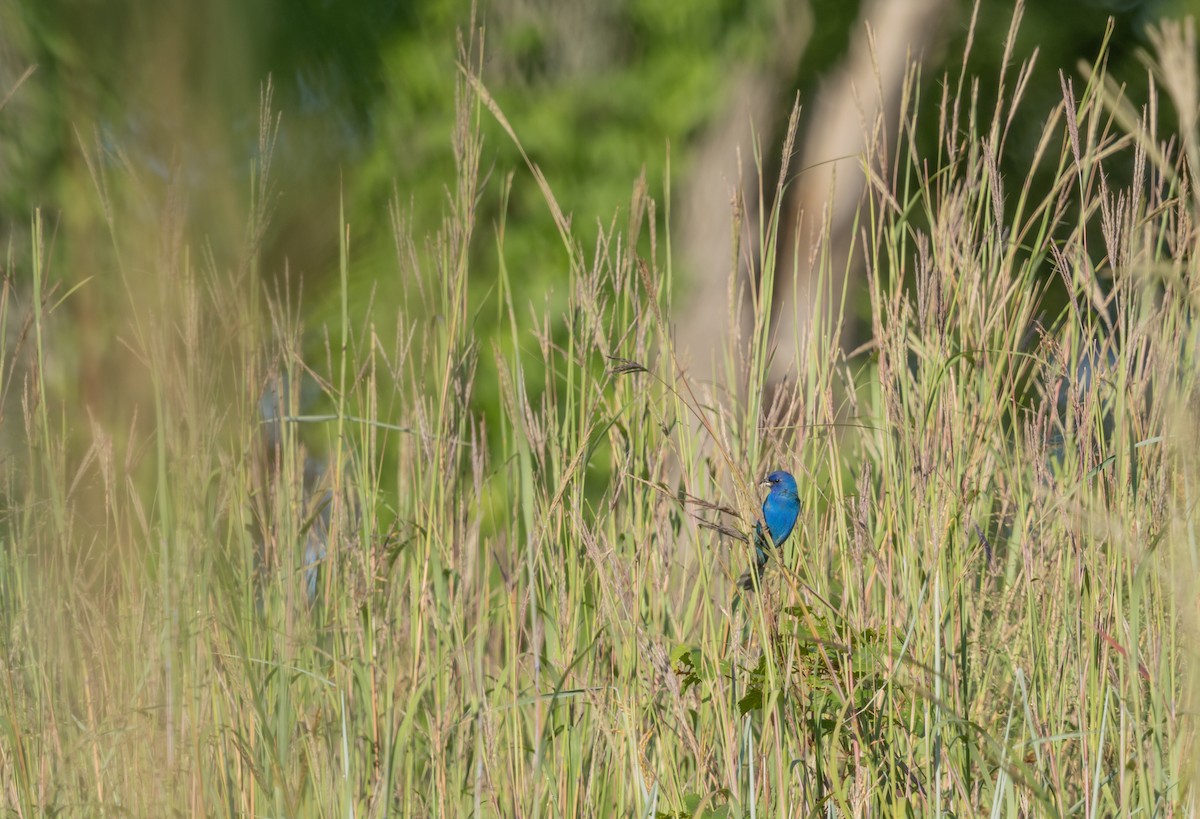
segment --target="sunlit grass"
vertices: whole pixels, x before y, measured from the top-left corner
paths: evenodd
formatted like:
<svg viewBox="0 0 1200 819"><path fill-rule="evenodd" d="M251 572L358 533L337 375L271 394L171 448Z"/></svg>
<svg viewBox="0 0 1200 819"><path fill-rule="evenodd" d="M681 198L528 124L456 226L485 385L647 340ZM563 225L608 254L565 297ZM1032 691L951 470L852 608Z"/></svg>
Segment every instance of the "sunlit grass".
<svg viewBox="0 0 1200 819"><path fill-rule="evenodd" d="M458 168L436 236L412 237L396 207L396 270L409 296L400 312L354 327L347 303L355 256L342 225L338 325L303 328L297 306L254 285L255 240L270 209L269 162L275 124L266 103L246 263L230 273L169 235L158 242L155 299L139 297L118 330L149 396L117 431L94 421L69 388L48 383L60 345L43 216L34 215L29 288L3 290L5 442L0 598L4 642L0 798L13 815L800 815L1167 815L1191 813L1196 605L1197 390L1195 130L1158 134L1155 111L1131 112L1095 67L1053 112L1021 110L1022 66L1003 79L996 111L979 111L971 78L943 77L933 101L909 91L896 144L871 141L857 252L872 321L868 344L842 352L844 309L822 314L795 340L798 369L786 383L768 384L774 282L798 275L775 264L782 188L765 190L761 230L733 217L748 275L730 272L754 322L727 345L719 384L695 380L675 346L670 207L633 186L628 210L582 248L536 164L528 163L559 233L567 315L516 302L504 224L475 224L479 196L507 196L512 176L481 188L481 122L495 118L519 145L520 133L486 92L479 54L464 48L453 139ZM756 478L777 467L800 477L803 518L759 594L736 598L734 580L749 563ZM1056 169L1051 192L996 173L1013 117L1046 121L1035 164ZM1164 27L1158 37L1163 104L1186 107L1188 30ZM487 306L469 303L469 249L494 246L501 274ZM485 367L499 374L502 424L490 429L470 407L475 373ZM912 140L918 116L942 122L937 156L921 156ZM505 336L477 338L472 322L480 309L500 309ZM311 538L325 543L312 604L306 587ZM1045 290L1059 279L1068 306L1047 316ZM113 281L145 277L118 251ZM114 244L122 243L121 213L105 207ZM861 293L823 293L834 306L860 300ZM838 280L818 253L820 287Z"/></svg>

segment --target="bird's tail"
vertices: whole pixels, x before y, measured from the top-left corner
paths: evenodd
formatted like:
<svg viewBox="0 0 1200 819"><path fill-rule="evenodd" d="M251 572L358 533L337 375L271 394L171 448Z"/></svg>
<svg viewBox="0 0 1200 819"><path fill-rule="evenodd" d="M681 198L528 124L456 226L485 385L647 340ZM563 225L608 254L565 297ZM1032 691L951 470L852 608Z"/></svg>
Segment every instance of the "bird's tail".
<svg viewBox="0 0 1200 819"><path fill-rule="evenodd" d="M756 587L761 585L768 559L768 553L760 537L756 538L755 551L755 565L743 573L737 580L738 587L745 591L753 591Z"/></svg>
<svg viewBox="0 0 1200 819"><path fill-rule="evenodd" d="M738 587L744 591L753 592L757 586L761 584L765 569L765 564L763 564L747 570L740 575L737 581Z"/></svg>

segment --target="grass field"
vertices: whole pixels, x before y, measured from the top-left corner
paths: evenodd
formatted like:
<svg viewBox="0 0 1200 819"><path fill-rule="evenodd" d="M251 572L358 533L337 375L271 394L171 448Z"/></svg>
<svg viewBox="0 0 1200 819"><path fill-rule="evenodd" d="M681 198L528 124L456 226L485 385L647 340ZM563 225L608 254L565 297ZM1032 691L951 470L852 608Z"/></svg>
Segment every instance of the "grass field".
<svg viewBox="0 0 1200 819"><path fill-rule="evenodd" d="M774 283L797 272L775 267L779 187L763 190L764 225L732 215L749 276L731 261L731 315L748 303L754 324L727 344L716 382L700 380L672 346L676 286L667 201L649 201L641 184L595 246L581 247L548 182L530 165L563 242L547 250L571 302L563 316L513 298L515 271L504 269L506 224L475 224L485 121L520 139L469 67L459 79L458 164L437 236L411 236L395 210L396 274L409 284L401 312L352 323L346 292L356 264L343 227L340 323L303 328L299 308L258 285L254 245L269 214L272 117L267 109L243 262L227 270L203 247L190 247L168 201L158 234L135 255L104 163L90 166L117 260L74 290L58 288L45 215L32 219L33 263L3 286L3 515L0 519L0 800L9 816L521 816L1192 815L1194 800L1200 465L1198 426L1200 197L1196 49L1190 26L1159 29L1150 109L1135 111L1097 65L1063 74L1064 102L1051 112L1022 109L1026 64L988 82L1001 102L987 111L965 71L908 94L898 139L873 141L863 162L870 178L848 292L822 293L835 308L794 341L799 367L786 384L766 383L771 337ZM81 331L61 319L67 305L110 285L124 307L115 330L131 367L112 395L125 423L101 424L67 375ZM760 594L737 598L734 580L749 563L760 476L779 467L799 476L804 512ZM996 172L1015 118L1045 122L1032 164L1057 180L1048 192ZM486 305L469 302L470 249L483 246L501 259L501 275ZM476 372L499 373L502 423L489 428L470 406ZM845 315L859 305L870 314L869 343L844 353ZM327 538L312 605L306 597L305 548ZM940 122L938 150L922 155L911 138L919 118ZM472 318L498 309L509 336L477 338ZM278 422L263 423L268 385L285 397ZM525 389L533 368L547 372L543 395ZM318 361L299 352L315 336L325 351Z"/></svg>

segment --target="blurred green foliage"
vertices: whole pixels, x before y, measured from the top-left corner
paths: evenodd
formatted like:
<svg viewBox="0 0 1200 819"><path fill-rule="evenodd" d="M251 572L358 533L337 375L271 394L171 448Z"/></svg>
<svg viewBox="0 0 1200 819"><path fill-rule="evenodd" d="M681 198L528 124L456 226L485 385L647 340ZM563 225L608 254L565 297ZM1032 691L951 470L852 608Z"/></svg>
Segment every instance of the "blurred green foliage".
<svg viewBox="0 0 1200 819"><path fill-rule="evenodd" d="M303 291L303 312L312 327L337 317L338 212L343 202L351 236L351 316L357 324L374 317L385 337L412 278L397 258L389 208L395 205L419 238L436 228L453 182L452 131L456 67L455 35L472 24L472 6L461 1L328 3L324 0L187 2L19 0L0 11L5 47L3 74L9 87L29 63L38 67L0 117L0 207L10 254L26 246L29 209L40 204L69 227L56 247L58 275L69 285L86 278L93 258L106 252L94 191L79 148L90 145L116 170L135 172L142 187L131 230L152 227L171 180L181 178L189 205L189 238L219 265L234 265L244 246L250 173L257 160L261 85L270 75L282 123L273 169L276 198L258 269L270 287ZM729 80L740 68L771 66L783 0L749 3L713 0L683 5L646 0L569 4L498 0L479 6L474 21L485 30L482 77L549 181L588 255L602 225L623 216L634 181L644 167L650 195L661 203L669 145L673 184L705 170L691 166L689 149L728 107ZM470 300L483 353L501 341L494 223L507 224L504 252L519 313L530 300L562 314L567 259L539 191L511 142L486 115L483 168L490 173L478 204ZM1040 49L1028 110L1048 110L1061 95L1057 70L1074 73L1076 60L1095 58L1110 14L1116 19L1110 57L1117 76L1134 77L1145 25L1161 14L1188 12L1188 0L1077 0L1027 7L1014 61ZM809 102L843 54L857 16L857 4L811 0L811 36L792 77L784 77L779 122L764 124L764 138L778 140L794 91ZM1012 6L984 3L969 66L976 76L997 77ZM938 94L943 55L961 55L972 7L961 1L945 24L940 47L924 73L928 94ZM484 371L476 383L475 407L493 417L500 399L496 380ZM1031 152L1041 123L1017 122L1010 156ZM121 292L92 295L106 284L88 284L94 310L117 311ZM501 214L505 177L514 173L506 214ZM995 87L980 87L981 108L988 111ZM105 318L94 315L80 324L104 329Z"/></svg>

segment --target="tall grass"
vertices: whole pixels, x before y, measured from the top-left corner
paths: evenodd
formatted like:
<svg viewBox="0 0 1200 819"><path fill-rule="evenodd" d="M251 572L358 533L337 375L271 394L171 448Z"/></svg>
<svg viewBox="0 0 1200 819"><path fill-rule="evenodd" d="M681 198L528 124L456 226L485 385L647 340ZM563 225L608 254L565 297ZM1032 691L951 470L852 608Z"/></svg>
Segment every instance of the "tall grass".
<svg viewBox="0 0 1200 819"><path fill-rule="evenodd" d="M728 342L717 383L695 380L674 341L671 201L651 201L638 180L626 211L583 248L537 164L527 164L562 240L545 255L562 269L570 307L561 317L518 299L520 271L504 267L507 224L476 225L484 122L521 137L485 89L477 45L464 46L454 147L458 165L436 236L411 237L402 208L395 209L396 270L410 296L399 312L352 326L346 284L355 273L351 226L342 225L340 326L303 328L296 305L256 289L255 246L270 206L269 161L275 123L264 105L262 155L244 264L230 273L183 245L177 218L152 257L153 310L138 296L119 209L104 208L132 305L118 330L147 388L120 429L90 420L54 364L63 355L43 216L33 217L31 286L3 290L5 452L0 590L3 805L13 815L916 815L1173 815L1193 812L1197 573L1197 225L1196 51L1191 25L1157 29L1150 107L1134 111L1105 75L1103 59L1063 82L1063 102L1051 112L1021 110L1030 63L1001 78L910 81L896 140L873 123L854 264L870 310L869 342L850 354L837 345L857 292L828 292L830 257L814 253L820 299L831 305L794 341L799 368L785 384L767 383L776 282L799 277L776 257L785 183L766 187L758 208L734 202L731 316L748 300L754 323ZM799 475L804 514L759 593L737 597L734 580L748 564L758 476L774 467ZM1014 119L1045 120L1031 170L1053 170L1049 192L997 173ZM502 270L491 304L469 302L470 250L493 246ZM498 372L503 422L490 430L470 407L475 372ZM508 337L481 340L471 330L479 309L500 309ZM305 542L325 539L315 602L307 601ZM939 118L936 154L922 155L913 136L925 117ZM1170 102L1182 127L1159 133L1159 106ZM303 334L323 340L323 361L302 358ZM328 413L307 410L304 383L316 383ZM979 81L997 85L995 110L980 109ZM521 168L499 181L499 196L530 180ZM526 389L533 368L547 371L543 395ZM1067 306L1048 313L1052 285ZM100 198L110 185L95 164Z"/></svg>

